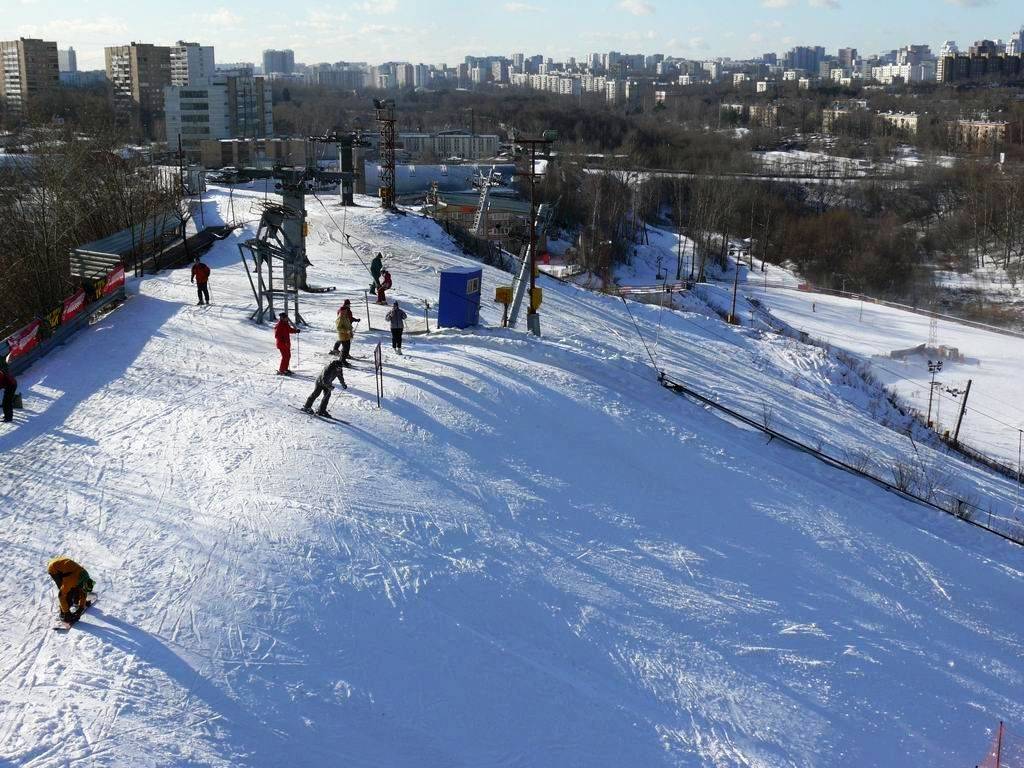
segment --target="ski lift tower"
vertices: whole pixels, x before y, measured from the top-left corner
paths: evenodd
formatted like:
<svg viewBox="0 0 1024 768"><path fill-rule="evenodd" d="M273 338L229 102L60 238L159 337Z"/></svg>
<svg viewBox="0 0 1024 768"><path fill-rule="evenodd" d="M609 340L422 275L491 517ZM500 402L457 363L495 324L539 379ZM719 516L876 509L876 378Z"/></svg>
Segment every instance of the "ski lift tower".
<svg viewBox="0 0 1024 768"><path fill-rule="evenodd" d="M281 196L281 202L264 202L256 237L238 245L241 256L258 306L250 318L258 323L275 320L278 310L288 313L293 322L306 324L299 311L299 291L325 293L334 289L311 287L307 281L307 268L310 263L307 257L305 241L308 230L305 197L315 182L340 182L343 176L336 172L326 172L300 166L269 169L250 168L242 170L242 174L250 178L276 179L275 187Z"/></svg>
<svg viewBox="0 0 1024 768"><path fill-rule="evenodd" d="M379 192L382 208L388 210L394 210L396 206L396 129L395 104L393 99L374 99L374 105L380 132L380 157Z"/></svg>
<svg viewBox="0 0 1024 768"><path fill-rule="evenodd" d="M340 188L341 206L354 206L355 179L362 174L355 167L354 157L356 148L364 148L369 147L370 143L363 139L361 133L357 131L345 133L338 129L334 129L318 137L310 137L309 142L314 143L336 144L338 150L339 164L339 170L341 177Z"/></svg>
<svg viewBox="0 0 1024 768"><path fill-rule="evenodd" d="M542 300L541 292L536 287L537 265L537 228L538 208L536 200L536 183L538 176L543 175L537 173L537 146L543 147L546 152L550 144L557 140L557 131L544 131L541 138L513 138L513 145L524 147L525 161L529 163L527 174L530 181L531 206L530 239L528 255L529 283L529 307L527 317L528 330L536 336L541 336L539 308ZM530 152L525 152L526 147Z"/></svg>

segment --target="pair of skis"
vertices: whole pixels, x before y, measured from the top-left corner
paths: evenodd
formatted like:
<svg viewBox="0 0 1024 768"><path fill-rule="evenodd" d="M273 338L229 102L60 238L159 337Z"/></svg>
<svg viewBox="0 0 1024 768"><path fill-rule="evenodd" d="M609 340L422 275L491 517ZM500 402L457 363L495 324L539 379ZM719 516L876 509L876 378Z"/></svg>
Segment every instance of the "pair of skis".
<svg viewBox="0 0 1024 768"><path fill-rule="evenodd" d="M300 412L305 414L325 421L334 422L345 425L350 426L350 423L342 419L326 414L322 414L316 411L308 411L300 407L296 407Z"/></svg>

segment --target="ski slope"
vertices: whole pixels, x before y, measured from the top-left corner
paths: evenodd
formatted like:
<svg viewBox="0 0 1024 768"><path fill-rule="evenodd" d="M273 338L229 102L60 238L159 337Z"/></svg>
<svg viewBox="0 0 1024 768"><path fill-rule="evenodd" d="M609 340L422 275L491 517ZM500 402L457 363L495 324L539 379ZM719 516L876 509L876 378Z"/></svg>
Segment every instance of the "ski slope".
<svg viewBox="0 0 1024 768"><path fill-rule="evenodd" d="M247 321L253 298L235 246L255 229L251 223L210 252L212 308L196 308L186 269L136 282L129 301L23 376L26 411L0 429L2 524L0 599L11 619L0 626L0 765L42 766L812 766L973 765L983 756L999 718L1018 731L1024 726L1023 550L848 476L740 427L661 388L621 301L544 280L543 340L498 329L499 307L484 301L485 328L410 337L403 359L386 352L385 408L376 410L371 369L360 360L330 410L350 424L331 424L297 412L333 339L333 318L342 298L359 298L368 277L354 254L336 245L337 227L388 254L397 299L409 308L436 301L438 269L466 263L435 224L414 216L390 217L369 206L344 213L325 197L330 214L310 199L310 280L339 291L303 298L307 328L292 353L296 379L276 378L272 331ZM630 306L659 367L731 402L772 403L775 425L850 451L865 447L886 462L910 452L906 438L882 425L868 394L818 349L726 326L692 298L687 312ZM52 633L54 590L44 563L61 552L89 567L103 599L69 634ZM1013 504L1013 484L954 462L954 481L1004 506ZM215 191L207 203L206 223L227 214L227 195ZM366 357L383 334L362 329L353 352ZM484 299L508 276L484 267ZM923 462L951 462L920 445Z"/></svg>

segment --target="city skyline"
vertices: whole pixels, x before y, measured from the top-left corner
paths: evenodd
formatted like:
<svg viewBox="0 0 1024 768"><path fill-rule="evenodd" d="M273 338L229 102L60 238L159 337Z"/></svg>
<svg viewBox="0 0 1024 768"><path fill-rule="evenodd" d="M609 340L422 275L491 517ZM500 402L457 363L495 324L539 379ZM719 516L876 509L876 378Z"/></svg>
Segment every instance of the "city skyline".
<svg viewBox="0 0 1024 768"><path fill-rule="evenodd" d="M633 53L657 53L695 59L720 57L747 58L766 52L782 52L795 45L822 45L831 51L848 45L870 54L912 43L938 45L951 38L964 45L981 38L1006 38L1024 24L1024 8L1001 0L909 0L898 5L872 0L855 5L843 0L735 0L725 15L720 6L652 0L614 0L547 6L529 2L496 2L492 13L467 12L452 0L439 0L429 5L405 0L382 0L344 4L295 0L284 9L268 0L252 0L244 4L181 0L170 15L165 4L145 1L127 7L111 0L82 0L70 7L66 0L12 0L0 38L40 37L77 50L79 69L103 69L103 47L135 41L167 45L183 38L216 47L218 62L247 61L259 63L264 48L293 48L296 60L307 64L344 60L374 63L393 60L429 63L459 63L467 55L543 54L558 59L611 49Z"/></svg>

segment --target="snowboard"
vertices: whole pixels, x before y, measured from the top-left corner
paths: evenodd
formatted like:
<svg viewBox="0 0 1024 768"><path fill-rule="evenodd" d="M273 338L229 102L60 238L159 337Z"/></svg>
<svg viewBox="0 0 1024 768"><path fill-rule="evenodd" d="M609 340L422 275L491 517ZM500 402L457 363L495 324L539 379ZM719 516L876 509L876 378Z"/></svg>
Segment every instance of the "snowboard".
<svg viewBox="0 0 1024 768"><path fill-rule="evenodd" d="M51 628L55 631L60 631L62 632L70 630L74 624L81 620L81 616L73 623L69 622L59 621ZM93 593L87 601L85 610L83 610L82 615L83 615L96 603L98 596L97 594Z"/></svg>

